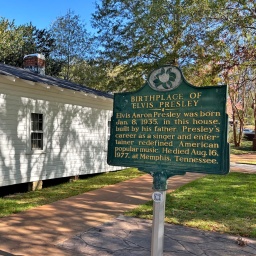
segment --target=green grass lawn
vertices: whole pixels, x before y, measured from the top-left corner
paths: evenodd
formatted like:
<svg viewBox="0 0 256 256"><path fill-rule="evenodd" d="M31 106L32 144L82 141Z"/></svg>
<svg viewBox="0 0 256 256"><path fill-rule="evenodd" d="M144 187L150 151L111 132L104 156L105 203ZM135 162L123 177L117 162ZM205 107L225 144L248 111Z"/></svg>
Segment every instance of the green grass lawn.
<svg viewBox="0 0 256 256"><path fill-rule="evenodd" d="M244 164L249 164L256 165L256 151L253 151L252 148L252 143L254 142L246 140L242 140L241 145L240 147L235 147L234 144L230 144L230 148L231 154L239 155L250 154L255 154L255 159L251 159L249 160L245 158L240 160L239 163Z"/></svg>
<svg viewBox="0 0 256 256"><path fill-rule="evenodd" d="M213 175L209 175L185 185L171 193L167 194L166 199L165 222L193 227L205 230L223 232L243 236L256 238L256 174L231 173L225 176ZM153 211L153 202L151 201L126 214L129 216L151 219Z"/></svg>
<svg viewBox="0 0 256 256"><path fill-rule="evenodd" d="M126 180L134 178L145 174L141 172L134 168L127 169L115 172L112 172L89 176L84 179L80 179L73 182L64 183L39 190L25 193L20 193L0 198L0 217L8 216L13 213L17 213L23 211L42 205L47 204L63 199L97 189Z"/></svg>
<svg viewBox="0 0 256 256"><path fill-rule="evenodd" d="M239 147L235 147L234 144L230 143L230 153L233 154L242 155L240 154L256 153L256 151L252 151L253 143L254 142L246 140L242 140L241 142L241 146Z"/></svg>

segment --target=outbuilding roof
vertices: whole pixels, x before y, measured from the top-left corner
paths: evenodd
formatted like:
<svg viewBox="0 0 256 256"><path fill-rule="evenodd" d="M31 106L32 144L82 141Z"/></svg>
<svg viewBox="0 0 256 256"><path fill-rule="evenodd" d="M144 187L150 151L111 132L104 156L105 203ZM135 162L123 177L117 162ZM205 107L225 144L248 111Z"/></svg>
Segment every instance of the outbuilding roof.
<svg viewBox="0 0 256 256"><path fill-rule="evenodd" d="M11 66L1 63L0 64L0 75L5 75L11 77L17 78L33 82L36 82L51 86L56 86L63 89L67 89L88 94L92 94L94 95L112 99L114 97L110 93L106 93L98 90L92 89L88 87L81 85L65 80L45 75L41 75L28 70L27 70L20 68Z"/></svg>

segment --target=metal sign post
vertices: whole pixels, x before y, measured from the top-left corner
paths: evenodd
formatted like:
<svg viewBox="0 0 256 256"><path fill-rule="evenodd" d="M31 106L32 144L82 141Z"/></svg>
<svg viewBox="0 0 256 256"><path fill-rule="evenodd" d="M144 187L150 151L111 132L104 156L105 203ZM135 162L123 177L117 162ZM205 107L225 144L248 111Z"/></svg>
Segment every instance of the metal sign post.
<svg viewBox="0 0 256 256"><path fill-rule="evenodd" d="M163 254L164 242L164 230L165 208L166 194L167 186L167 182L168 176L166 176L165 172L158 171L160 172L155 172L153 175L153 190L156 191L152 194L153 204L153 220L152 227L151 248L151 256L162 256Z"/></svg>
<svg viewBox="0 0 256 256"><path fill-rule="evenodd" d="M163 255L164 241L164 225L165 211L166 191L156 191L158 192L154 192L152 196L153 200L153 220L152 229L151 248L151 256L161 256Z"/></svg>

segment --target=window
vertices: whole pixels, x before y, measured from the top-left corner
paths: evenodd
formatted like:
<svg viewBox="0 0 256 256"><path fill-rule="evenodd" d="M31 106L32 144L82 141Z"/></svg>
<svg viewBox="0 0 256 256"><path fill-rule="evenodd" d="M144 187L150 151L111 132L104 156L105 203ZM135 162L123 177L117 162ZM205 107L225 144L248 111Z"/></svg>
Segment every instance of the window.
<svg viewBox="0 0 256 256"><path fill-rule="evenodd" d="M43 114L33 113L31 113L31 149L34 150L43 150Z"/></svg>

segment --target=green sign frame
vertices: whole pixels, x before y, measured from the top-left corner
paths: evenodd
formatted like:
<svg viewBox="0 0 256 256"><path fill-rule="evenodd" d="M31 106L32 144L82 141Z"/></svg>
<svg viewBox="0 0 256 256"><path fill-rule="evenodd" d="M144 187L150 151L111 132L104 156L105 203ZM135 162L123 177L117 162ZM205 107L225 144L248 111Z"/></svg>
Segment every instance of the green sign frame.
<svg viewBox="0 0 256 256"><path fill-rule="evenodd" d="M154 187L164 191L166 187L165 182L168 178L174 175L181 175L187 172L191 172L211 174L227 174L230 168L229 153L229 145L227 142L228 118L226 111L227 85L222 85L202 87L197 87L190 84L185 80L180 69L174 66L166 65L155 70L150 74L148 80L142 88L135 92L118 93L114 94L114 98L113 115L111 119L111 132L108 144L108 157L107 161L109 165L129 167L135 167L142 171L149 173L154 177Z"/></svg>

